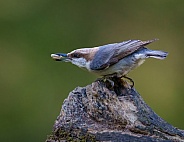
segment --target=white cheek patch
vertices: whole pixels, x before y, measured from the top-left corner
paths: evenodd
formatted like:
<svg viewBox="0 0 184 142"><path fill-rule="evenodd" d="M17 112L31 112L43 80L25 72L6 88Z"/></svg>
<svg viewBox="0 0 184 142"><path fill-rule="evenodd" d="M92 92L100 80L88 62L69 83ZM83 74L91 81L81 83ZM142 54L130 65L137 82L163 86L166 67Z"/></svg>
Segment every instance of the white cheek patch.
<svg viewBox="0 0 184 142"><path fill-rule="evenodd" d="M72 59L72 64L74 64L80 67L86 67L86 61L87 63L86 59L82 58L75 58L77 59Z"/></svg>
<svg viewBox="0 0 184 142"><path fill-rule="evenodd" d="M86 63L86 68L90 71L91 70L90 67L90 61L89 61L87 62Z"/></svg>

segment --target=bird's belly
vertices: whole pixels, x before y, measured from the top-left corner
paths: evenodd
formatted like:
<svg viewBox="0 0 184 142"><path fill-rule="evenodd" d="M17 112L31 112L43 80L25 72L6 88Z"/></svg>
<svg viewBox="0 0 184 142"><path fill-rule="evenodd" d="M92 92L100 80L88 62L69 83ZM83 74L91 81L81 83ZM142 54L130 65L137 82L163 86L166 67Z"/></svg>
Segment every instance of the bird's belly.
<svg viewBox="0 0 184 142"><path fill-rule="evenodd" d="M137 60L134 58L125 58L121 60L115 64L111 66L106 69L102 70L94 71L95 73L101 76L105 76L113 74L116 74L118 78L119 77L123 76L127 74L132 70L137 67L141 65L145 60L141 59Z"/></svg>

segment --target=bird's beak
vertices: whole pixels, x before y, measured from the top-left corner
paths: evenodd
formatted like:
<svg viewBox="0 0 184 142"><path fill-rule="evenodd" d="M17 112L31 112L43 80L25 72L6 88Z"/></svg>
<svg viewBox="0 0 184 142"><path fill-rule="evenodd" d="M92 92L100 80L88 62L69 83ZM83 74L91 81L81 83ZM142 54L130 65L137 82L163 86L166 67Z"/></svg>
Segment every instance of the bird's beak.
<svg viewBox="0 0 184 142"><path fill-rule="evenodd" d="M68 54L62 53L54 53L56 54L51 54L51 58L57 61L66 61L64 62L70 61L70 58L66 55Z"/></svg>

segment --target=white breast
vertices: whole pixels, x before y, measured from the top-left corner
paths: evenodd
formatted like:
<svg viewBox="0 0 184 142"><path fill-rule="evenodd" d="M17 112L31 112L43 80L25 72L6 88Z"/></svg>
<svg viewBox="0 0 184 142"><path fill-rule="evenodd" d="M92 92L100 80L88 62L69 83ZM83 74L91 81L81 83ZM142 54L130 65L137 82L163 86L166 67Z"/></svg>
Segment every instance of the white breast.
<svg viewBox="0 0 184 142"><path fill-rule="evenodd" d="M110 74L115 74L119 77L123 76L127 74L132 70L144 63L145 59L143 58L132 56L131 57L127 56L128 57L124 58L117 63L113 65L108 68L103 70L99 70L93 71L95 73L101 76L112 75Z"/></svg>

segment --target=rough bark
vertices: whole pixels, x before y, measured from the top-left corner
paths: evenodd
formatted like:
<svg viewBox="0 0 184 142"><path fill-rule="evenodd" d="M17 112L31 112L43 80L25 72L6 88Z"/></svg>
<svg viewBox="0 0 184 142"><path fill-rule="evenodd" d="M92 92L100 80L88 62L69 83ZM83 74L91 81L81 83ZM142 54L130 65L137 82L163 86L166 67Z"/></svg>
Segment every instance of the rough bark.
<svg viewBox="0 0 184 142"><path fill-rule="evenodd" d="M112 82L100 80L96 81L91 84L84 87L78 87L70 93L67 99L63 103L61 111L55 122L52 134L48 136L46 142L50 142L79 141L85 141L89 142L98 141L127 142L135 142L143 142L147 141L152 142L157 142L184 141L184 131L178 129L171 125L166 122L161 118L144 102L142 98L135 89L130 87L127 83L117 78L112 78L114 85L112 87Z"/></svg>

